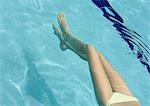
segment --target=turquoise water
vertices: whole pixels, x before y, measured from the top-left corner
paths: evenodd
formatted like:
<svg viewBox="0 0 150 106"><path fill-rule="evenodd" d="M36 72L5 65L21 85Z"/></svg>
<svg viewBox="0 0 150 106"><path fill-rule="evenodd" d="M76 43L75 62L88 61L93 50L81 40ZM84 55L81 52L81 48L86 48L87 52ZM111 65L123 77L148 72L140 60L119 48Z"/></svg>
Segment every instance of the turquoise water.
<svg viewBox="0 0 150 106"><path fill-rule="evenodd" d="M63 11L67 18L71 30L73 35L87 43L93 44L96 48L102 52L103 54L117 70L122 76L133 93L140 101L143 106L150 106L150 79L149 74L146 69L133 54L126 44L117 33L110 22L104 18L101 11L89 0L52 0L0 0L0 106L98 106L95 96L91 78L87 63L81 59L75 54L69 50L62 52L59 47L59 41L53 32L52 23L57 23L56 17L58 13ZM110 3L117 12L121 15L125 22L126 26L138 32L149 45L150 43L150 12L149 8L150 2L149 0L109 0Z"/></svg>

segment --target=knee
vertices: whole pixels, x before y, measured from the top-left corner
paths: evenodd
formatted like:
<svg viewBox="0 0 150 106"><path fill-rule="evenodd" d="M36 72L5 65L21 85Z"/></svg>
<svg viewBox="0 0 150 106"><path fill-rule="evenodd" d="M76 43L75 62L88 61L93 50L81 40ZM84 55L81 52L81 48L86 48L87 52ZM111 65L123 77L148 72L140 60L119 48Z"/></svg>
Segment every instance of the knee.
<svg viewBox="0 0 150 106"><path fill-rule="evenodd" d="M97 51L92 45L88 44L86 44L87 50L87 54L92 55L97 55Z"/></svg>
<svg viewBox="0 0 150 106"><path fill-rule="evenodd" d="M94 49L94 47L90 44L86 44L87 49L88 53L89 51L93 51Z"/></svg>

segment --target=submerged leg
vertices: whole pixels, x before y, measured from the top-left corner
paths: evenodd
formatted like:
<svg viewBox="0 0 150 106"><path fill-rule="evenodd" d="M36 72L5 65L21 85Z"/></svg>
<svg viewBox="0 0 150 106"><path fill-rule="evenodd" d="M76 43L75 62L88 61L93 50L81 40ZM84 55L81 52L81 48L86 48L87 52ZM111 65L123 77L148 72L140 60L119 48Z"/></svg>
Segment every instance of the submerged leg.
<svg viewBox="0 0 150 106"><path fill-rule="evenodd" d="M61 32L54 26L53 26L55 34L57 35L60 40L62 45L64 45L60 47L64 47L66 48L62 50L69 49L71 50L80 56L83 59L87 61L88 61L91 74L93 81L94 86L98 102L99 100L99 104L101 100L104 104L105 104L111 96L113 92L112 93L112 89L108 79L105 73L104 69L100 60L97 52L92 46L88 45L88 46L84 43L77 39L72 36L67 25L65 18L63 14L59 14L58 16L58 20L60 28L61 28Z"/></svg>
<svg viewBox="0 0 150 106"><path fill-rule="evenodd" d="M98 53L96 49L90 45L87 45L88 61L91 74L93 83L94 85L96 95L97 99L100 103L101 100L105 105L106 103L111 97L113 92L109 81L105 72L102 64L99 58L99 57Z"/></svg>
<svg viewBox="0 0 150 106"><path fill-rule="evenodd" d="M98 52L99 56L100 59L102 63L105 70L107 76L110 82L111 86L113 90L113 91L125 94L131 96L132 94L129 90L123 79L121 77L111 65L104 57L100 52Z"/></svg>
<svg viewBox="0 0 150 106"><path fill-rule="evenodd" d="M63 13L60 13L58 16L58 22L61 29L61 33L55 25L53 25L54 32L58 37L60 40L61 41L60 46L62 50L70 49L71 50L80 56L82 59L87 60L86 50L86 46L83 42L78 39L77 39L74 37L72 35L67 24L65 17Z"/></svg>

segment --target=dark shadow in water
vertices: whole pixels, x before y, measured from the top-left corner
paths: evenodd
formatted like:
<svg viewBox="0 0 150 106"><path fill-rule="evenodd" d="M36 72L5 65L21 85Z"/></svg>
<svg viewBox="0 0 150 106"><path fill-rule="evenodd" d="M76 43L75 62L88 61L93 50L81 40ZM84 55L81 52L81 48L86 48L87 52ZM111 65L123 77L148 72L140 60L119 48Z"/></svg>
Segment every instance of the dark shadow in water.
<svg viewBox="0 0 150 106"><path fill-rule="evenodd" d="M27 95L29 95L39 101L40 103L45 105L46 106L59 106L54 95L52 91L46 83L45 81L40 74L39 74L37 69L34 63L33 63L34 61L33 56L28 53L27 51L23 51L24 53L24 54L26 61L28 69L27 72L26 81L25 81L26 83L25 88L24 88Z"/></svg>
<svg viewBox="0 0 150 106"><path fill-rule="evenodd" d="M141 35L140 35L136 32L127 28L123 23L124 23L123 19L121 17L112 7L107 0L92 0L93 3L102 10L103 14L103 16L113 23L113 27L115 27L115 28L119 33L123 39L128 45L129 47L132 51L135 56L136 54L137 59L139 59L141 63L142 64L146 67L149 73L150 73L150 63L148 59L148 58L150 55L150 49L144 41Z"/></svg>

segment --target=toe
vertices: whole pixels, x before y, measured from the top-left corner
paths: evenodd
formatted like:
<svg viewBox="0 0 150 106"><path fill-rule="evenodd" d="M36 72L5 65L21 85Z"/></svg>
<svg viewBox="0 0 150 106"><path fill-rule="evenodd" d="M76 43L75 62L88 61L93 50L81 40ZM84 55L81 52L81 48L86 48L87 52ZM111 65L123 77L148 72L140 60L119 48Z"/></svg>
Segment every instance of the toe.
<svg viewBox="0 0 150 106"><path fill-rule="evenodd" d="M58 16L58 22L63 34L66 35L70 35L70 31L66 21L65 17L63 13L60 13Z"/></svg>

